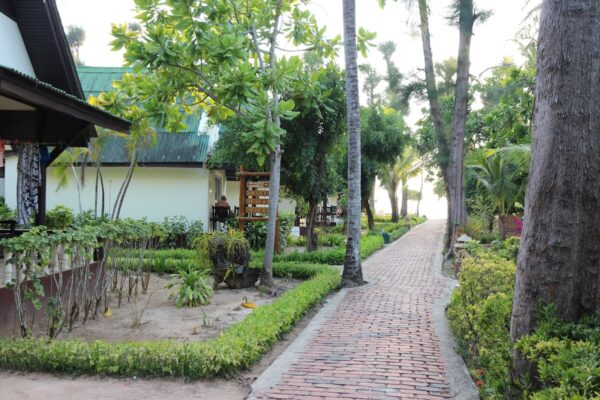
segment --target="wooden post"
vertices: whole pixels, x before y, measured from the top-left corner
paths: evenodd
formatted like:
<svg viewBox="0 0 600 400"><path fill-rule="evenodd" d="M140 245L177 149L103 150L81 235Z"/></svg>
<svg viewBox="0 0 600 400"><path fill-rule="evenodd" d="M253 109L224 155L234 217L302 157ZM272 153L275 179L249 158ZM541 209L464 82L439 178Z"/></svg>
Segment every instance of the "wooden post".
<svg viewBox="0 0 600 400"><path fill-rule="evenodd" d="M238 226L240 231L244 232L244 219L246 216L245 204L246 202L246 177L243 173L244 171L244 167L240 165L240 172L239 176L240 186L239 209L238 222Z"/></svg>

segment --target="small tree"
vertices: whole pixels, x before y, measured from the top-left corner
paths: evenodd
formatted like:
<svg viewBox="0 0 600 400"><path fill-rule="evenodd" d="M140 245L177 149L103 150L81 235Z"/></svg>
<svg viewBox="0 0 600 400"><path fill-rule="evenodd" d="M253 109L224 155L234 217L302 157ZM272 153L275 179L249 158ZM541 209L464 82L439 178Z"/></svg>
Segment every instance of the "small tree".
<svg viewBox="0 0 600 400"><path fill-rule="evenodd" d="M69 25L67 28L66 36L70 47L73 53L75 63L78 65L82 65L83 64L80 57L80 49L85 41L86 37L85 31L82 27L73 25Z"/></svg>
<svg viewBox="0 0 600 400"><path fill-rule="evenodd" d="M294 82L302 68L301 57L279 57L280 39L283 35L293 45L310 49L325 57L334 55L333 49L340 39L324 40L324 30L318 27L315 18L303 8L304 2L297 0L239 0L208 2L189 0L175 2L164 0L137 1L137 16L139 29L130 29L125 25L113 27L114 49L125 49L125 60L137 72L132 78L125 77L121 84L124 93L138 93L137 101L143 100L143 108L154 121L180 129L183 123L183 116L197 106L203 107L215 120L222 120L235 115L241 117L247 129L241 138L247 145L247 152L255 155L258 165L269 164L271 173L267 238L261 284L272 287L272 263L280 184L281 152L281 139L285 132L281 125L282 119L293 118L294 101L281 99L281 94L286 92Z"/></svg>

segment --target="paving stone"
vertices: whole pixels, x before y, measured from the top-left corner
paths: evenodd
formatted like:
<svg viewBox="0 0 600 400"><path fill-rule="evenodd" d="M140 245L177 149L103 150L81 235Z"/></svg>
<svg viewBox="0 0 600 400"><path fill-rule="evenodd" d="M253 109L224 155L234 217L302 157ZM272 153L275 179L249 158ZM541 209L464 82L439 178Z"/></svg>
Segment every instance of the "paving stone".
<svg viewBox="0 0 600 400"><path fill-rule="evenodd" d="M444 294L445 284L434 273L436 252L443 237L444 221L429 221L369 258L363 265L365 279L371 284L348 291L344 300L312 339L308 346L272 390L256 394L257 399L280 399L284 398L305 399L378 399L419 398L438 399L451 398L438 338L434 331L432 308L435 301Z"/></svg>

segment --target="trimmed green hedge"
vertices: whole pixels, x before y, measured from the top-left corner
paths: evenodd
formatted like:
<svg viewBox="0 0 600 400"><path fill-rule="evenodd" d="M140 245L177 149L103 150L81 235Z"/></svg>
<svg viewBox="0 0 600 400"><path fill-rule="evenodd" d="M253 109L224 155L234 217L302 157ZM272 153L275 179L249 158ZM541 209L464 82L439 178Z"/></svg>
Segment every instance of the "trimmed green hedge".
<svg viewBox="0 0 600 400"><path fill-rule="evenodd" d="M283 261L292 261L318 264L337 265L343 265L346 251L345 247L338 247L333 249L328 249L311 252L294 252L285 254L277 255L273 258L278 262ZM361 238L360 250L362 258L366 258L384 245L384 241L382 235L368 235Z"/></svg>
<svg viewBox="0 0 600 400"><path fill-rule="evenodd" d="M472 257L465 260L459 275L460 285L453 291L448 311L450 325L457 339L458 346L480 391L482 399L525 398L536 400L583 399L597 398L600 391L600 314L586 317L577 322L567 323L556 318L553 305L541 310L538 327L533 334L521 338L515 346L509 335L515 276L515 258L518 239L509 239L490 248L486 248L471 242L467 248ZM512 362L512 351L516 348L530 361L535 364L539 377L539 387L535 389L514 384L509 373ZM523 388L529 392L523 393Z"/></svg>
<svg viewBox="0 0 600 400"><path fill-rule="evenodd" d="M121 376L160 377L174 377L179 376L192 379L219 376L230 376L249 367L271 348L284 332L288 332L301 317L325 296L340 284L340 272L327 266L285 264L274 264L274 274L303 278L311 278L284 294L272 304L259 307L239 323L232 326L214 339L195 343L180 343L169 340L113 343L104 341L85 342L76 340L16 339L0 339L0 369L47 372L101 374Z"/></svg>
<svg viewBox="0 0 600 400"><path fill-rule="evenodd" d="M156 259L148 258L144 258L142 262L144 270L150 269L152 272L160 274L176 274L181 269L187 270L190 269L201 269L201 267L196 259L186 259L154 258ZM127 260L119 258L117 261L117 265L122 265ZM137 260L135 260L136 264Z"/></svg>

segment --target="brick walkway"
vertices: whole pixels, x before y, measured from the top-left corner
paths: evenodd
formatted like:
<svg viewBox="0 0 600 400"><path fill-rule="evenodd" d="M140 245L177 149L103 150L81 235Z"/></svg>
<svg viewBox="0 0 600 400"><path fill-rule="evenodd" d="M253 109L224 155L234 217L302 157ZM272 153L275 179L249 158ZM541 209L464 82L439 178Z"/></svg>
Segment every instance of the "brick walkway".
<svg viewBox="0 0 600 400"><path fill-rule="evenodd" d="M312 339L307 347L274 387L265 393L254 393L257 399L412 399L437 399L452 398L445 374L439 342L434 331L432 312L433 303L444 293L445 283L434 273L435 261L443 235L444 221L430 221L411 232L367 260L363 265L365 278L371 284L355 289L349 290L342 302Z"/></svg>

